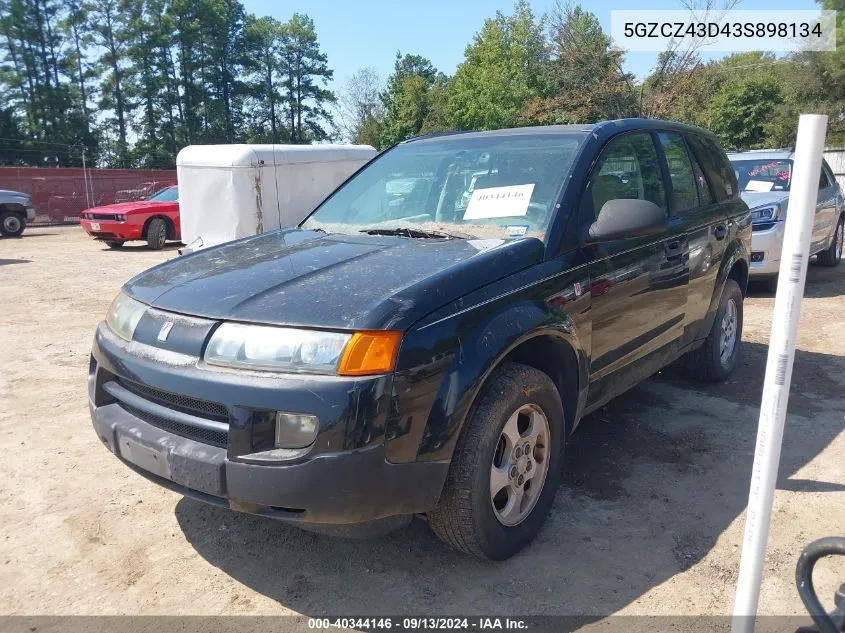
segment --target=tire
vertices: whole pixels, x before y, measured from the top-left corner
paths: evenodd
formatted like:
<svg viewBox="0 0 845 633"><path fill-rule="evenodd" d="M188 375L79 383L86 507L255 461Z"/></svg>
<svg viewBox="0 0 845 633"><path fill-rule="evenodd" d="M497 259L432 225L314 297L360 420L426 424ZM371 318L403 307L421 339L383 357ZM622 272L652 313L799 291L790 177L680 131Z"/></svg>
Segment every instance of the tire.
<svg viewBox="0 0 845 633"><path fill-rule="evenodd" d="M160 250L165 244L167 237L167 225L164 219L160 218L153 218L147 228L147 240L148 248L152 250Z"/></svg>
<svg viewBox="0 0 845 633"><path fill-rule="evenodd" d="M838 266L842 258L843 242L843 223L845 223L845 219L840 218L830 247L826 250L818 254L817 259L817 263L822 266L833 267Z"/></svg>
<svg viewBox="0 0 845 633"><path fill-rule="evenodd" d="M6 210L0 213L0 234L6 237L19 237L23 232L26 226L26 221L18 212Z"/></svg>
<svg viewBox="0 0 845 633"><path fill-rule="evenodd" d="M694 378L714 382L722 382L728 378L736 366L740 352L743 320L743 296L739 286L735 280L729 278L725 283L719 306L710 332L702 345L686 355L686 368ZM725 334L723 327L730 317L726 317L733 302L733 337ZM728 336L730 351L723 357L722 342Z"/></svg>
<svg viewBox="0 0 845 633"><path fill-rule="evenodd" d="M438 537L456 549L482 559L503 560L520 551L537 535L552 506L561 476L565 424L560 396L552 380L543 372L522 364L506 363L488 379L469 415L454 452L445 485L436 507L428 513L429 524ZM522 456L516 458L523 440L530 443L529 434L532 429L540 432L529 460ZM513 505L511 494L521 477L523 482L519 489L529 491L520 507ZM495 485L506 484L495 497L492 491L494 470L500 474ZM519 432L519 439L515 442L508 441L505 432ZM532 489L525 486L528 481L542 481Z"/></svg>
<svg viewBox="0 0 845 633"><path fill-rule="evenodd" d="M124 245L124 241L114 240L106 240L105 242L108 247L112 249L116 249L120 248Z"/></svg>

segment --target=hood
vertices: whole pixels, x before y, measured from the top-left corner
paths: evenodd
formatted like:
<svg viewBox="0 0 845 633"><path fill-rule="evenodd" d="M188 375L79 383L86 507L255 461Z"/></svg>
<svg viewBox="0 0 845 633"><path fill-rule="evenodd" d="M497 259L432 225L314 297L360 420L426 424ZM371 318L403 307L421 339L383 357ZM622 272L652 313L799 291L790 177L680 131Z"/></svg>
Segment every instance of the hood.
<svg viewBox="0 0 845 633"><path fill-rule="evenodd" d="M545 245L536 238L504 240L420 239L386 236L331 235L296 229L276 231L210 248L166 262L130 280L124 289L136 299L163 310L209 318L282 325L344 329L404 329L432 311L484 285L542 261Z"/></svg>
<svg viewBox="0 0 845 633"><path fill-rule="evenodd" d="M139 201L131 201L89 208L82 212L95 213L120 214L126 214L134 211L147 209L151 207L156 207L178 205L178 202L152 201L141 200Z"/></svg>
<svg viewBox="0 0 845 633"><path fill-rule="evenodd" d="M31 195L21 192L9 190L4 190L0 189L0 196L5 197L18 197L22 198L31 199Z"/></svg>
<svg viewBox="0 0 845 633"><path fill-rule="evenodd" d="M748 205L749 209L753 209L761 206L779 203L784 203L784 207L788 201L789 195L789 191L756 192L747 191L740 192L741 199Z"/></svg>

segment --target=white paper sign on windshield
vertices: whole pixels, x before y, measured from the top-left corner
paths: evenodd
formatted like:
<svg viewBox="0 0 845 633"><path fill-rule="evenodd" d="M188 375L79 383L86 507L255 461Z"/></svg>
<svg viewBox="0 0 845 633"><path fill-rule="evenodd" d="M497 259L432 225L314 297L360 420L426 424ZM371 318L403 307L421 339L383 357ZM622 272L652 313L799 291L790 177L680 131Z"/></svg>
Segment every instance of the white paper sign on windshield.
<svg viewBox="0 0 845 633"><path fill-rule="evenodd" d="M474 190L463 218L466 220L526 216L532 193L535 185L531 184L487 188Z"/></svg>
<svg viewBox="0 0 845 633"><path fill-rule="evenodd" d="M774 183L769 181L749 180L745 187L745 191L760 192L768 192L773 189Z"/></svg>

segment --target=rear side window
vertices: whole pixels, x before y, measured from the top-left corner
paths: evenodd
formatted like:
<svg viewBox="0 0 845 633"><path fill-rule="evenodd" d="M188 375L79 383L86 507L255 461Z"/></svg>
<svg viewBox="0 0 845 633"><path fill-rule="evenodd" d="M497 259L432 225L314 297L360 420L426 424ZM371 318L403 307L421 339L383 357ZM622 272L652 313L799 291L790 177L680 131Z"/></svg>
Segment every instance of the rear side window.
<svg viewBox="0 0 845 633"><path fill-rule="evenodd" d="M829 168L826 169L827 166L826 161L823 160L820 171L819 190L825 189L833 184L830 181L827 173L829 170Z"/></svg>
<svg viewBox="0 0 845 633"><path fill-rule="evenodd" d="M694 155L700 163L713 189L713 194L718 202L738 197L739 192L735 172L730 162L724 152L714 139L703 135L691 134L687 137Z"/></svg>
<svg viewBox="0 0 845 633"><path fill-rule="evenodd" d="M672 202L671 207L673 212L681 214L697 208L699 204L698 194L693 167L688 154L685 142L679 134L670 132L658 132L657 136L665 156L672 188L671 198Z"/></svg>
<svg viewBox="0 0 845 633"><path fill-rule="evenodd" d="M587 194L587 200L592 202L594 217L598 216L599 211L606 202L613 199L638 199L650 201L667 210L666 198L657 154L650 133L632 133L613 138L602 152L597 169L592 177Z"/></svg>
<svg viewBox="0 0 845 633"><path fill-rule="evenodd" d="M690 157L692 164L699 196L700 205L705 206L715 202L715 198L708 183L705 175L698 161L694 155L690 154Z"/></svg>

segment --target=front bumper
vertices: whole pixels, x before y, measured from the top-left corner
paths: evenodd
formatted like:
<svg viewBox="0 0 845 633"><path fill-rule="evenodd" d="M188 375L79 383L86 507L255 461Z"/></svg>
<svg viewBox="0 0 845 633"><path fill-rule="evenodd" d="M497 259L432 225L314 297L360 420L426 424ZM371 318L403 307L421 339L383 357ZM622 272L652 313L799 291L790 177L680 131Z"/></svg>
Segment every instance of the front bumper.
<svg viewBox="0 0 845 633"><path fill-rule="evenodd" d="M396 517L429 511L438 500L448 469L448 461L393 464L386 460L383 431L390 397L389 377L362 378L271 376L204 369L180 354L151 351L147 345L122 341L101 324L95 337L89 374L89 402L94 429L105 446L133 469L161 485L206 502L311 527L328 526L366 527ZM151 389L174 392L185 398L213 399L230 413L225 443L216 445L185 436L174 421L191 419L178 411L167 412L162 405L122 396L120 381L146 385ZM315 443L307 449L289 450L287 458L266 458L267 438L272 437L265 425L268 410L304 411L320 417L320 432Z"/></svg>
<svg viewBox="0 0 845 633"><path fill-rule="evenodd" d="M785 224L782 220L772 223L772 227L761 230L754 230L752 237L752 254L749 272L749 278L762 278L777 275L779 271Z"/></svg>
<svg viewBox="0 0 845 633"><path fill-rule="evenodd" d="M34 220L36 216L36 212L34 207L30 206L26 207L25 206L26 215L26 219L29 223L30 222Z"/></svg>
<svg viewBox="0 0 845 633"><path fill-rule="evenodd" d="M107 240L123 240L125 241L142 239L142 226L131 223L112 220L94 220L80 219L80 224L87 233L96 239ZM92 224L99 227L95 229Z"/></svg>

